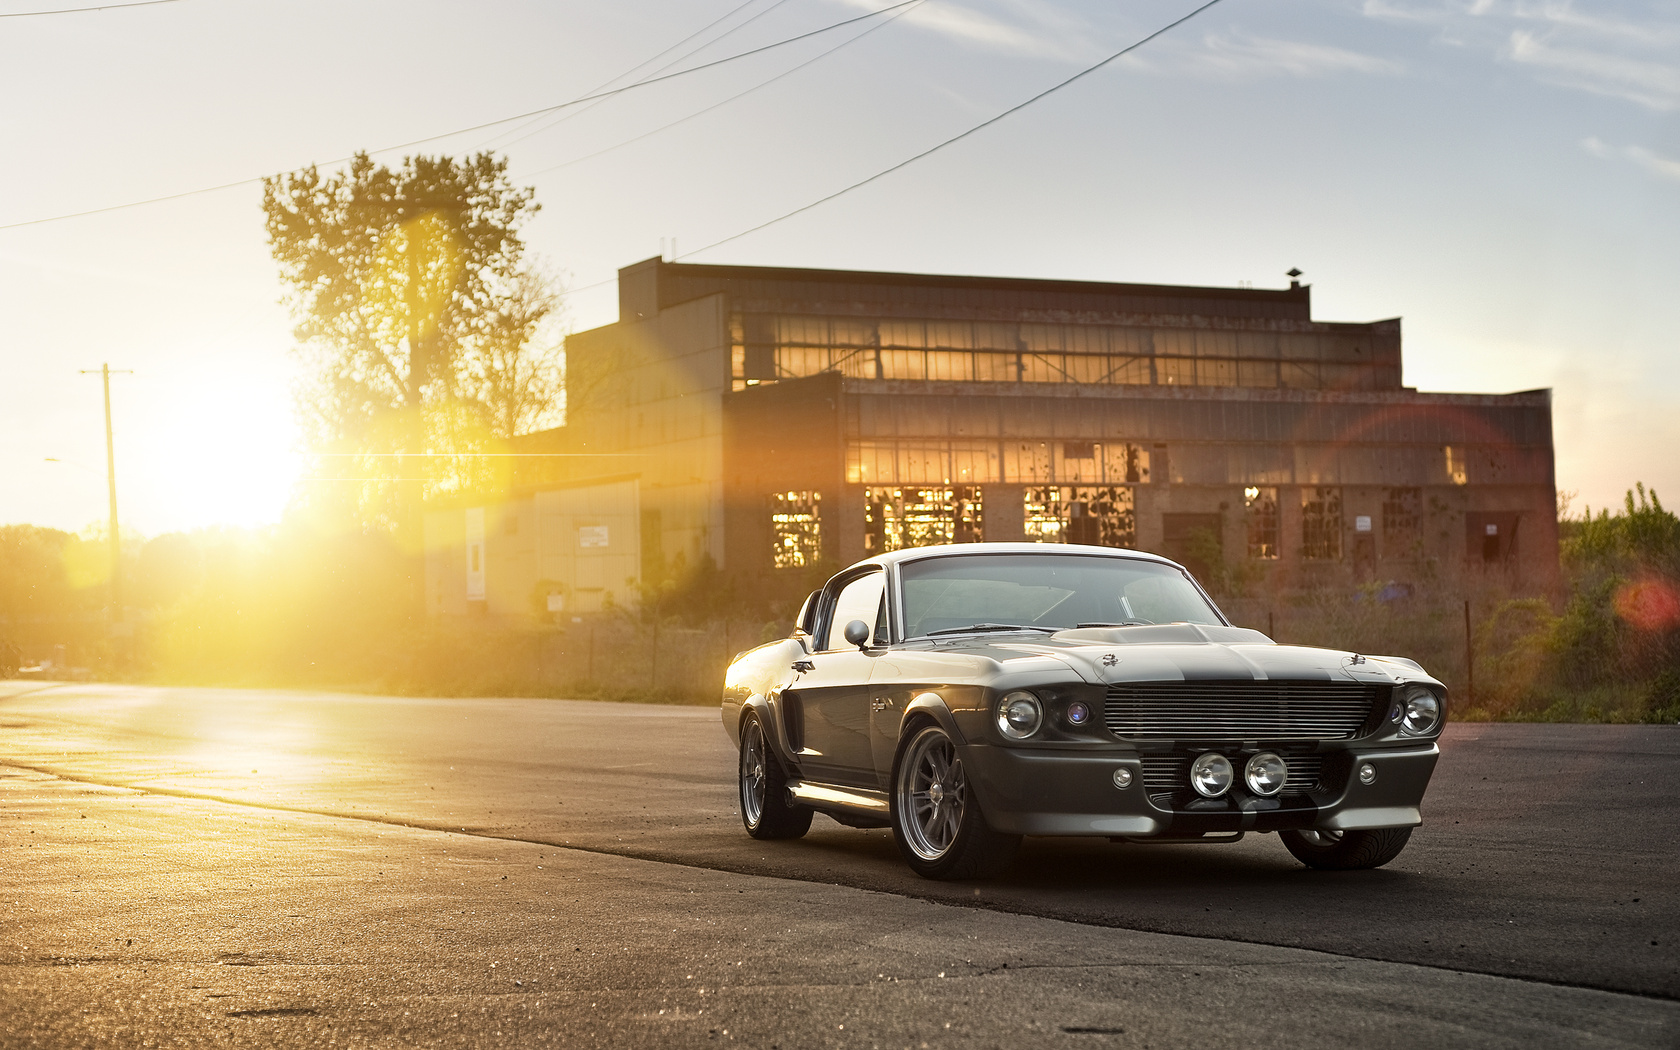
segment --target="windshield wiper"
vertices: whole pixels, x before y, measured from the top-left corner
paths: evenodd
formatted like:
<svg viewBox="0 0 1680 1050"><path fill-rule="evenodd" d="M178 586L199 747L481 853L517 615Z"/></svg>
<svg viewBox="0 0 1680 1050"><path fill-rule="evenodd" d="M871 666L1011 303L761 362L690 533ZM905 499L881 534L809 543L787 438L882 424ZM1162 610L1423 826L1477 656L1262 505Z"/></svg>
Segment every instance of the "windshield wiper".
<svg viewBox="0 0 1680 1050"><path fill-rule="evenodd" d="M926 636L930 636L960 633L1019 630L1026 631L1038 631L1048 633L1054 633L1062 628L1051 627L1040 625L1029 625L994 623L978 623L967 626L948 628L926 632Z"/></svg>
<svg viewBox="0 0 1680 1050"><path fill-rule="evenodd" d="M1153 621L1135 619L1115 622L1082 622L1077 624L1076 628L1101 628L1127 626L1154 625Z"/></svg>

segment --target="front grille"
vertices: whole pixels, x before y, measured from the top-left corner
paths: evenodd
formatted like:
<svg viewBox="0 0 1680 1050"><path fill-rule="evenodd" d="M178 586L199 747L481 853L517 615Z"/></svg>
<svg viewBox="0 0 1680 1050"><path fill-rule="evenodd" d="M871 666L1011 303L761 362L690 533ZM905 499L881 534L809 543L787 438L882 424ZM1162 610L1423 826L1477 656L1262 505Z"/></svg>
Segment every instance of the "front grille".
<svg viewBox="0 0 1680 1050"><path fill-rule="evenodd" d="M1196 797L1189 781L1189 767L1197 753L1175 752L1168 754L1148 754L1141 756L1142 779L1146 795L1156 803L1165 806L1176 796L1190 798ZM1319 754L1283 754L1289 774L1281 794L1306 794L1319 787L1322 777L1324 756ZM1246 755L1226 755L1232 759L1239 784Z"/></svg>
<svg viewBox="0 0 1680 1050"><path fill-rule="evenodd" d="M1184 739L1346 739L1355 736L1377 704L1381 687L1359 683L1267 681L1208 682L1190 681L1113 685L1106 694L1105 726L1121 737Z"/></svg>

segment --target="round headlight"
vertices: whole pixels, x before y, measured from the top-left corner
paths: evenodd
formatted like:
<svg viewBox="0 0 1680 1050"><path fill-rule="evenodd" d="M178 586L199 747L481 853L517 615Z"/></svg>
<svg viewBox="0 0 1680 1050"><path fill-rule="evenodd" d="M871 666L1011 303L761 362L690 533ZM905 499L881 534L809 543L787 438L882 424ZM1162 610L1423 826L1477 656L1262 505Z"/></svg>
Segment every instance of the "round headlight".
<svg viewBox="0 0 1680 1050"><path fill-rule="evenodd" d="M1088 722L1091 714L1089 705L1082 701L1075 701L1067 705L1066 716L1068 722L1075 727L1083 726Z"/></svg>
<svg viewBox="0 0 1680 1050"><path fill-rule="evenodd" d="M1232 785L1234 777L1232 764L1225 756L1216 752L1207 752L1198 757L1191 765L1190 778L1192 785L1198 793L1205 797L1216 798L1226 793Z"/></svg>
<svg viewBox="0 0 1680 1050"><path fill-rule="evenodd" d="M1000 702L997 711L997 727L1005 737L1012 739L1024 739L1033 735L1040 728L1042 721L1042 705L1035 695L1026 691L1016 691L1005 695Z"/></svg>
<svg viewBox="0 0 1680 1050"><path fill-rule="evenodd" d="M1412 686L1402 695L1403 712L1401 723L1402 732L1412 735L1426 735L1438 727L1441 717L1441 703L1431 690L1421 686Z"/></svg>
<svg viewBox="0 0 1680 1050"><path fill-rule="evenodd" d="M1248 788L1253 794L1264 797L1275 796L1282 790L1287 780L1288 770L1285 762L1278 754L1268 752L1255 755L1245 765L1245 782Z"/></svg>

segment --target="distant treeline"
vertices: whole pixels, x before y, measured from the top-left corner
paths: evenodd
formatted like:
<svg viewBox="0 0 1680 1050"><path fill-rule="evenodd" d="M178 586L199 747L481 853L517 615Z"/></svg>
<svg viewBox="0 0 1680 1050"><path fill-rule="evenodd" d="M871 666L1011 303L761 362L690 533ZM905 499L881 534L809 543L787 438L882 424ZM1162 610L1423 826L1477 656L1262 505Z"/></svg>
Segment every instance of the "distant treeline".
<svg viewBox="0 0 1680 1050"><path fill-rule="evenodd" d="M164 683L351 689L426 695L549 695L714 703L729 656L787 631L799 596L820 583L820 569L773 596L740 593L714 564L675 564L642 587L641 603L577 622L548 616L535 602L525 622L431 619L419 610L419 560L383 531L333 532L294 522L263 530L215 529L130 542L124 549L125 626L113 631L108 616L108 548L102 539L31 526L0 526L0 672L11 661L46 677L75 675ZM1227 566L1211 581L1232 620L1273 634L1280 641L1415 658L1453 689L1454 716L1470 720L1680 721L1680 520L1641 486L1618 509L1561 516L1562 584L1554 594L1483 580L1470 588L1458 574L1441 572L1407 589L1379 580L1355 588L1279 594L1250 566ZM1470 603L1471 629L1466 639L1464 602Z"/></svg>

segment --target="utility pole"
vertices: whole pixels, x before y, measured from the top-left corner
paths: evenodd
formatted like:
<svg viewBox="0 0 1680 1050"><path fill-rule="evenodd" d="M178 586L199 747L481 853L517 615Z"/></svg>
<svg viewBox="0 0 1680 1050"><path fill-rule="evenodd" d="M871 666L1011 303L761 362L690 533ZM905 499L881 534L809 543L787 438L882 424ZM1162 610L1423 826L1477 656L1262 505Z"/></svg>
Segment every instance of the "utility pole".
<svg viewBox="0 0 1680 1050"><path fill-rule="evenodd" d="M109 380L112 372L133 374L131 370L113 370L106 362L97 373L101 375L103 384L109 508L109 537L111 566L110 589L112 616L115 621L123 620L123 603L120 543L114 460L114 444ZM97 374L92 370L80 370L82 374Z"/></svg>

